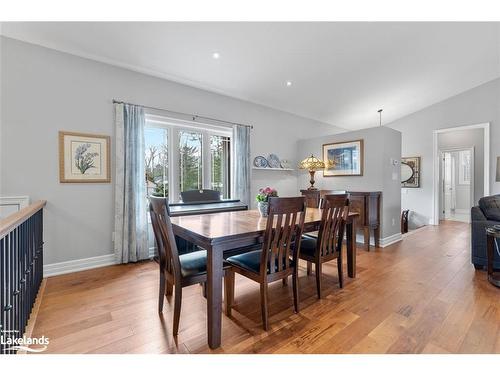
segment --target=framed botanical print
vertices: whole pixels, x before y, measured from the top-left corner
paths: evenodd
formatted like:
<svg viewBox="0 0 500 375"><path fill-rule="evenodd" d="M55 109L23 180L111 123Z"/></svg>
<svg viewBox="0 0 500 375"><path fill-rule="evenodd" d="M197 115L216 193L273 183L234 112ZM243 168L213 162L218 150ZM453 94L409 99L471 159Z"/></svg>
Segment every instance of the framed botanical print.
<svg viewBox="0 0 500 375"><path fill-rule="evenodd" d="M327 144L323 144L323 160L325 163L325 167L322 175L326 177L335 176L363 176L363 170L364 157L363 152L363 140L353 140L355 141L342 142Z"/></svg>
<svg viewBox="0 0 500 375"><path fill-rule="evenodd" d="M99 135L59 131L59 171L61 183L105 183L110 182L110 137L105 135Z"/></svg>
<svg viewBox="0 0 500 375"><path fill-rule="evenodd" d="M420 157L402 157L401 162L401 188L420 188Z"/></svg>

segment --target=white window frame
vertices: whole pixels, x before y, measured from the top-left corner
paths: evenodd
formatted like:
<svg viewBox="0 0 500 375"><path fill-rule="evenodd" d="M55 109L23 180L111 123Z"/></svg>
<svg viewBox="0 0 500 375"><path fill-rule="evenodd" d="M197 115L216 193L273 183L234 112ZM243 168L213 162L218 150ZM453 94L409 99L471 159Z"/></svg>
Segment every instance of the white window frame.
<svg viewBox="0 0 500 375"><path fill-rule="evenodd" d="M164 129L167 133L168 145L168 158L169 162L168 175L169 194L168 198L170 203L174 203L179 202L180 198L179 180L180 176L178 172L179 158L179 144L180 132L194 132L202 134L202 180L203 188L211 188L211 171L210 136L214 135L228 137L230 138L230 149L229 156L232 163L232 152L233 142L232 128L191 121L170 118L148 113L146 115L146 127L152 127ZM227 181L230 185L228 191L231 197L232 177L232 171L230 171L231 178Z"/></svg>

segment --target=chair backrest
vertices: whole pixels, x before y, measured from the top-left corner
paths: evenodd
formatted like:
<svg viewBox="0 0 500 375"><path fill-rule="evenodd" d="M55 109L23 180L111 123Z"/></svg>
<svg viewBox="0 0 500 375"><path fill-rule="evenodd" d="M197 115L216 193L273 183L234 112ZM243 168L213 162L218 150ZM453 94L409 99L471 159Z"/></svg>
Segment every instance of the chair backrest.
<svg viewBox="0 0 500 375"><path fill-rule="evenodd" d="M306 197L297 197L283 198L273 197L269 198L269 210L263 244L263 249L261 257L260 274L281 272L290 268L290 258L292 244L295 249L299 249L304 224L306 204L305 206ZM296 265L298 261L298 251L293 251L293 257Z"/></svg>
<svg viewBox="0 0 500 375"><path fill-rule="evenodd" d="M330 195L340 195L342 196L347 194L346 191L340 190L320 190L319 208L324 208L325 202L326 202L325 197L325 196Z"/></svg>
<svg viewBox="0 0 500 375"><path fill-rule="evenodd" d="M168 199L161 197L149 197L150 204L149 205L151 220L154 234L157 245L161 269L173 275L176 281L180 278L180 266L179 255L175 239L173 232L169 214Z"/></svg>
<svg viewBox="0 0 500 375"><path fill-rule="evenodd" d="M205 189L195 190L184 191L180 193L182 201L185 203L210 202L215 202L220 201L220 192L215 190Z"/></svg>
<svg viewBox="0 0 500 375"><path fill-rule="evenodd" d="M319 247L319 253L322 257L339 255L338 254L341 250L342 243L344 232L345 224L349 210L349 203L348 194L336 194L332 195L325 195L323 198L324 202L322 214L322 218L318 234L317 246Z"/></svg>

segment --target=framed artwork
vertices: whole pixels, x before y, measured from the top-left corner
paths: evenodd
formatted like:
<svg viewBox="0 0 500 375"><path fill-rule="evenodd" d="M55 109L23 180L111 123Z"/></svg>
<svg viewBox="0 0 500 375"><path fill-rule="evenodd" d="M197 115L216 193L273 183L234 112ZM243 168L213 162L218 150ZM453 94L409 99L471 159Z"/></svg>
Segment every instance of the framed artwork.
<svg viewBox="0 0 500 375"><path fill-rule="evenodd" d="M420 157L403 157L401 160L401 187L406 188L420 188Z"/></svg>
<svg viewBox="0 0 500 375"><path fill-rule="evenodd" d="M59 171L61 183L110 183L110 137L105 135L99 135L59 131Z"/></svg>
<svg viewBox="0 0 500 375"><path fill-rule="evenodd" d="M363 150L363 140L353 140L355 141L342 142L327 144L323 144L323 160L325 163L325 167L323 171L323 176L327 177L334 176L363 176L363 170L364 159Z"/></svg>

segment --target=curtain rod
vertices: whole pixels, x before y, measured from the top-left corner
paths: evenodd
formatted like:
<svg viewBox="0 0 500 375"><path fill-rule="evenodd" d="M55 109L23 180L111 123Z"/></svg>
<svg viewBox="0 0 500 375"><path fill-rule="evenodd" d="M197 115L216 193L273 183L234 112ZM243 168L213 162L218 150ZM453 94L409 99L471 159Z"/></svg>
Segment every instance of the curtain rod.
<svg viewBox="0 0 500 375"><path fill-rule="evenodd" d="M191 114L175 111L170 110L162 108L155 107L138 104L123 101L119 100L113 99L113 103L117 104L121 104L136 105L149 109L162 111L169 112L175 114L192 117L193 121L197 119L202 119L224 123L234 125L239 125L243 126L248 127L253 130L253 125L249 125L232 122L227 121L194 114Z"/></svg>

